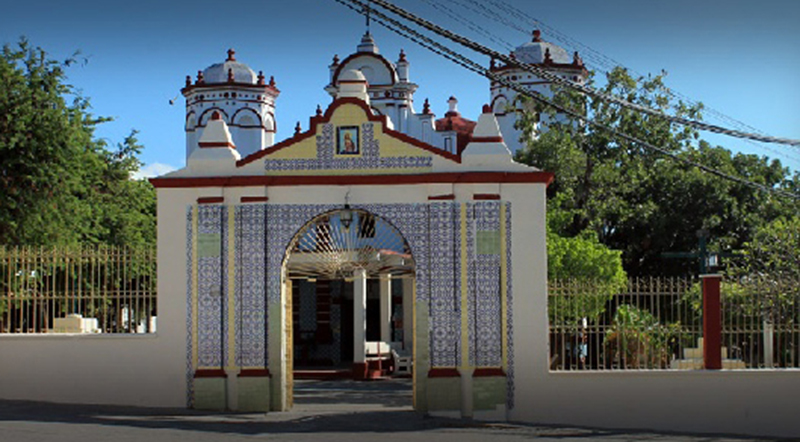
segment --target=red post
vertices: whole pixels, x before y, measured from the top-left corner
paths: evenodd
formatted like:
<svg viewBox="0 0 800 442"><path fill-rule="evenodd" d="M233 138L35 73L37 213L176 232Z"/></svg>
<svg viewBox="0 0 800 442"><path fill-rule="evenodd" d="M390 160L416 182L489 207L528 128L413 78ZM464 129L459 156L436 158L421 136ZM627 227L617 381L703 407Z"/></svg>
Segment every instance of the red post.
<svg viewBox="0 0 800 442"><path fill-rule="evenodd" d="M721 275L717 274L701 275L703 291L703 329L704 343L703 348L704 364L704 368L708 370L718 370L722 368L721 347L722 347L721 336L721 316L720 287Z"/></svg>

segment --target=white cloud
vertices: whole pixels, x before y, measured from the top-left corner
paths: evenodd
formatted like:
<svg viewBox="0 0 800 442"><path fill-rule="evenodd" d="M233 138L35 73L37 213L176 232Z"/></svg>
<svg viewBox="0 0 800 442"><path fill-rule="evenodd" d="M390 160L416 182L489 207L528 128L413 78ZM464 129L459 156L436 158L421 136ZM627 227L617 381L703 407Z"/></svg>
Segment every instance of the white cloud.
<svg viewBox="0 0 800 442"><path fill-rule="evenodd" d="M173 166L167 164L161 163L152 163L146 165L137 171L132 174L132 179L138 180L143 179L150 178L163 175L172 171L177 170L177 168Z"/></svg>

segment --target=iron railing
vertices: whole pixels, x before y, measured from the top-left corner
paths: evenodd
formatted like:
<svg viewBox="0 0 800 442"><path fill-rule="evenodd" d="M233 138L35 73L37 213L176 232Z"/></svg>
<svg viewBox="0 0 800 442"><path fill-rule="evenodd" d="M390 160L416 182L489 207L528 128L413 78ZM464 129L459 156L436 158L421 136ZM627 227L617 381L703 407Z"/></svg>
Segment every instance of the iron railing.
<svg viewBox="0 0 800 442"><path fill-rule="evenodd" d="M682 370L703 368L702 297L701 282L693 278L661 277L657 278L631 278L622 290L611 290L608 285L584 281L555 280L549 282L550 370ZM783 277L778 279L760 275L725 279L721 288L722 332L722 369L800 368L800 280Z"/></svg>
<svg viewBox="0 0 800 442"><path fill-rule="evenodd" d="M789 275L777 276L761 273L753 273L745 276L729 277L724 279L721 286L722 332L723 357L731 361L739 361L740 368L800 368L800 277Z"/></svg>
<svg viewBox="0 0 800 442"><path fill-rule="evenodd" d="M153 333L156 328L156 258L155 247L55 247L51 248L29 247L0 247L0 333Z"/></svg>

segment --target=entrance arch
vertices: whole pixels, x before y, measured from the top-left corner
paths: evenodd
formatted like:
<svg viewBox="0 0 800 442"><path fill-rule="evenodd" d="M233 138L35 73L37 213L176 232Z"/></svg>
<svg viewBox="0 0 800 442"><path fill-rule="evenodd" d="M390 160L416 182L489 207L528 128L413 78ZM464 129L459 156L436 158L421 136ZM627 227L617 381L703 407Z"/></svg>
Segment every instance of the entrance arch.
<svg viewBox="0 0 800 442"><path fill-rule="evenodd" d="M342 204L199 204L191 207L187 215L187 404L199 408L251 411L280 411L292 408L292 354L294 342L286 338L293 324L292 282L299 279L340 278L356 272L380 274L381 269L400 275L413 275L406 293L413 293L412 328L414 409L423 412L448 412L461 409L497 413L513 408L514 376L511 273L510 203L492 200L467 202L435 201L424 203L368 203L349 208L353 217L349 230L342 229ZM373 217L377 239L370 238ZM379 235L382 230L398 234Z"/></svg>
<svg viewBox="0 0 800 442"><path fill-rule="evenodd" d="M392 223L382 217L363 209L354 209L347 206L314 216L293 237L286 248L282 269L285 326L281 338L285 347L285 362L287 407L293 406L293 374L320 376L340 376L349 374L355 379L364 379L370 376L387 374L390 367L409 375L413 351L413 316L415 263L410 246L401 233Z"/></svg>

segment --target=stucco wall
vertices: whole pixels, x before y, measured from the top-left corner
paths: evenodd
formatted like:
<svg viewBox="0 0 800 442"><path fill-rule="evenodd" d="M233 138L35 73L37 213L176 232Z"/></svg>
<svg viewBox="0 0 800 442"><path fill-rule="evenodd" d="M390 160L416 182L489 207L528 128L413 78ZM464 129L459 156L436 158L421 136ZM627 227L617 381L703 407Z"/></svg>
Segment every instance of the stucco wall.
<svg viewBox="0 0 800 442"><path fill-rule="evenodd" d="M742 434L796 437L800 434L800 422L797 411L800 400L800 372L793 370L736 371L669 371L597 373L538 373L534 375L536 385L518 395L518 408L513 416L513 420L555 424L559 423L608 428L642 428L669 431Z"/></svg>

